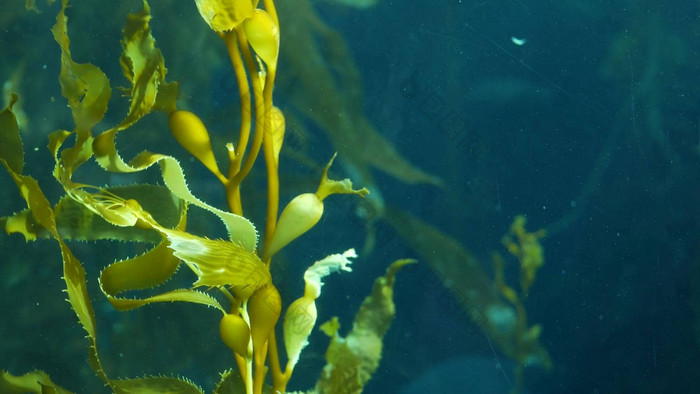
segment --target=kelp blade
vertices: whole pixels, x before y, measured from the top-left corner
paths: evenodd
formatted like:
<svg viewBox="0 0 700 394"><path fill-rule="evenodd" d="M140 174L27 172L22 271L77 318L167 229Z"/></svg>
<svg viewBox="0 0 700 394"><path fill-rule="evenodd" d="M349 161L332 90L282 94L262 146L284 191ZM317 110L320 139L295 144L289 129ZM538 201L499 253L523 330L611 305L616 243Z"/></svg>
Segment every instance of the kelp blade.
<svg viewBox="0 0 700 394"><path fill-rule="evenodd" d="M407 264L415 263L415 260L405 259L396 261L389 266L385 275L380 277L375 280L372 292L363 302L355 317L353 328L344 339L337 334L338 326L325 330L327 334L333 334L326 355L327 363L316 386L316 391L320 393L335 394L359 394L375 372L381 359L383 337L389 327L395 313L395 306L393 300L393 289L396 273Z"/></svg>

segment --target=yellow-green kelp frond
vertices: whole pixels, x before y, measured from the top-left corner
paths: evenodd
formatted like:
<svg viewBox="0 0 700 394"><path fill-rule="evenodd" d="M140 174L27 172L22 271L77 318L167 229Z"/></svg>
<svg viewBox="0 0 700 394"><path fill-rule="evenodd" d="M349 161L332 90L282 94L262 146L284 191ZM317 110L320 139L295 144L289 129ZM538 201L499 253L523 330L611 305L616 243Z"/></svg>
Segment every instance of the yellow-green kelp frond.
<svg viewBox="0 0 700 394"><path fill-rule="evenodd" d="M61 48L61 70L59 77L63 95L67 100L72 113L79 139L83 137L83 133L87 134L103 117L107 110L109 99L111 95L111 89L107 76L98 67L88 63L84 64L76 63L72 58L70 47L70 41L68 35L67 19L65 12L68 5L68 0L63 0L61 9L52 30L54 38Z"/></svg>
<svg viewBox="0 0 700 394"><path fill-rule="evenodd" d="M185 394L204 394L204 391L197 385L188 379L183 377L151 376L153 377L147 377L128 379L111 380L110 384L115 393L122 394L172 393Z"/></svg>
<svg viewBox="0 0 700 394"><path fill-rule="evenodd" d="M354 249L350 249L341 254L334 254L316 262L306 270L304 275L305 285L304 295L293 302L287 309L284 320L284 336L288 359L286 373L290 375L296 364L302 351L308 344L308 338L316 322L317 312L315 301L321 294L321 289L323 285L323 278L334 272L342 271L351 272L351 258L356 258L357 254Z"/></svg>
<svg viewBox="0 0 700 394"><path fill-rule="evenodd" d="M84 240L96 240L103 239L157 243L162 241L162 236L157 232L151 229L135 227L119 227L111 224L82 204L69 197L63 197L54 208L58 228L61 235L64 239ZM176 226L185 213L186 203L172 194L166 187L146 184L136 184L127 186L112 187L101 189L105 195L117 196L125 201L131 200L137 201L144 211L148 212L155 221L164 227L171 228Z"/></svg>
<svg viewBox="0 0 700 394"><path fill-rule="evenodd" d="M375 280L372 292L363 302L355 317L353 328L344 339L338 333L339 325L336 318L328 323L324 324L323 330L333 338L326 353L327 363L316 386L316 391L320 393L337 394L352 394L361 393L365 385L370 379L376 370L381 359L383 337L389 327L395 313L395 305L393 301L393 287L396 273L407 264L413 264L416 260L405 259L396 261L389 266L385 275L380 277Z"/></svg>
<svg viewBox="0 0 700 394"><path fill-rule="evenodd" d="M109 222L82 203L68 196L63 196L53 209L58 231L62 239L67 240L91 241L98 240L112 240L157 243L162 241L162 235L149 228L116 226ZM173 195L166 187L146 184L136 184L127 186L111 187L99 190L107 196L120 196L124 201L131 200L137 201L153 218L157 222L167 228L175 227L185 213L186 203ZM0 219L0 229L4 229L8 234L15 233L22 233L27 241L39 238L50 238L51 236L36 220L29 210L23 210L8 217Z"/></svg>
<svg viewBox="0 0 700 394"><path fill-rule="evenodd" d="M0 112L0 145L0 157L4 158L10 168L17 173L22 173L24 165L24 156L23 145L20 137L17 119L12 109L15 104L19 99L16 94L12 94L7 107Z"/></svg>
<svg viewBox="0 0 700 394"><path fill-rule="evenodd" d="M198 278L194 286L206 286L210 287L225 286L240 288L249 288L256 289L272 281L268 268L255 253L249 251L241 245L230 241L211 239L196 236L185 232L160 228L159 230L165 234L170 243L169 247L173 250L173 254L184 261L194 271Z"/></svg>
<svg viewBox="0 0 700 394"><path fill-rule="evenodd" d="M88 362L98 377L118 393L151 392L167 392L202 393L201 389L188 382L174 378L164 377L153 380L149 378L122 381L109 379L101 364L98 354L96 324L95 315L87 288L85 271L82 264L73 254L59 234L53 209L36 181L32 177L15 172L16 167L9 164L5 155L0 151L0 162L12 177L37 224L43 227L58 242L63 262L63 277L69 302L81 325L86 330L89 343L88 352ZM173 292L150 298L160 301L173 301L180 300L201 303L216 307L223 311L216 300L206 294L189 290L177 290ZM18 392L56 392L61 393L66 391L52 385L46 376L36 371L24 377L32 380L41 386L21 387ZM143 284L144 278L136 278L124 275L111 285L113 289L119 290L119 286L124 286L140 280ZM17 127L0 128L0 135L5 136L5 140L22 143L20 139L6 135L17 132ZM10 375L4 375L0 382L0 389L6 384ZM150 254L153 260L163 261L162 255ZM142 260L137 257L130 260L141 266ZM184 226L184 214L178 226ZM125 206L134 208L134 204L125 204ZM118 196L111 196L113 200L118 201ZM147 283L152 278L146 278Z"/></svg>
<svg viewBox="0 0 700 394"><path fill-rule="evenodd" d="M503 244L510 253L517 258L520 263L521 277L520 285L522 293L526 296L536 277L537 270L544 264L544 250L539 240L546 236L546 231L542 229L534 232L528 232L525 228L527 221L525 215L517 215L510 227L509 233L504 236L502 240Z"/></svg>
<svg viewBox="0 0 700 394"><path fill-rule="evenodd" d="M4 153L0 151L0 161L14 181L21 195L38 224L45 228L59 244L63 263L63 278L66 284L66 292L68 296L68 300L82 326L88 334L89 346L88 360L95 373L107 384L109 380L103 369L98 356L97 348L95 315L87 289L84 269L81 262L77 259L59 235L52 207L35 179L29 176L15 172L17 168L9 163ZM3 140L21 144L20 136L8 136L8 134L18 133L18 128L15 123L15 127L5 128L0 129L0 135L6 136ZM14 151L18 147L10 146L10 151ZM24 162L24 157L20 157L21 161Z"/></svg>
<svg viewBox="0 0 700 394"><path fill-rule="evenodd" d="M144 0L142 10L138 13L129 14L123 30L123 38L122 43L123 51L120 61L124 75L130 82L129 96L132 100L127 118L122 121L120 127L127 127L155 109L171 112L175 110L175 103L178 93L177 82L165 82L167 71L161 51L155 44L155 40L151 33L149 23L152 17L148 3Z"/></svg>

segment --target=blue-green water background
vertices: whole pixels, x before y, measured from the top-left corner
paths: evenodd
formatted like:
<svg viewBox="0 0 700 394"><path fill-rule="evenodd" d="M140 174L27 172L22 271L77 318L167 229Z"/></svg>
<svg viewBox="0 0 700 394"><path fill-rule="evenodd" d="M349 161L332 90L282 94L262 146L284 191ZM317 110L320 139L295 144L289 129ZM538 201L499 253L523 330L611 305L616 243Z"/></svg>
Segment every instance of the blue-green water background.
<svg viewBox="0 0 700 394"><path fill-rule="evenodd" d="M445 187L408 185L376 171L376 183L388 203L407 210L454 237L486 262L516 214L527 214L529 228L551 230L544 242L546 260L526 302L530 322L543 325L541 340L552 356L553 369L527 368L524 388L529 393L627 393L694 392L700 384L700 255L699 216L700 144L699 53L700 5L697 1L532 1L522 0L411 2L380 1L374 8L359 10L328 2L313 3L322 18L343 36L361 74L364 90L364 113L410 162L445 181ZM448 290L421 285L430 268L423 263L400 272L395 295L398 313L386 338L382 362L366 393L423 392L506 392L512 385L512 362L494 348L487 335L466 320ZM90 393L103 389L86 364L84 333L63 298L59 249L45 240L25 245L20 235L0 235L1 338L0 367L17 374L37 368L47 371L55 381L72 391ZM233 366L229 353L219 344L215 311L187 305L157 305L124 314L112 310L95 285L100 269L114 260L143 250L131 245L70 244L85 265L98 323L102 359L110 376L185 375L210 390L218 379L217 372ZM40 2L41 15L28 12L15 0L0 19L0 77L4 80L21 67L20 104L28 119L24 134L28 173L38 179L53 202L60 193L50 174L53 161L44 148L48 132L73 126L57 81L60 52L49 33L59 7ZM214 129L237 117L236 93L223 46L201 20L192 1L153 1L152 29L173 79L182 82L183 100ZM110 77L113 87L126 85L118 66L120 30L127 12L139 11L140 2L75 1L68 13L74 60L99 65ZM292 299L302 291L302 270L316 259L363 243L363 221L354 214L354 200L342 197L329 204L326 216L306 241L292 246L279 271L286 277L283 294ZM336 314L346 329L373 279L395 258L418 256L402 238L388 232L371 255L358 259L353 273L329 277L318 305L321 322ZM325 335L315 332L289 388L310 389L324 363ZM145 119L142 128L161 131L148 137L120 140L126 152L161 148L182 156L163 135L164 116ZM23 203L6 173L0 172L1 216L20 210ZM218 196L217 185L193 164L190 182L203 194ZM317 129L310 152L320 163L335 150ZM118 122L126 107L116 91L102 130ZM315 184L315 178L282 194L284 201ZM217 236L211 220L193 221L194 228ZM278 85L275 102L285 108L285 87ZM478 153L468 150L464 138L481 141ZM114 177L110 182L127 183L137 180ZM291 174L299 164L286 158ZM517 273L511 269L510 281L517 284ZM264 197L251 189L251 199ZM512 37L527 40L519 46Z"/></svg>

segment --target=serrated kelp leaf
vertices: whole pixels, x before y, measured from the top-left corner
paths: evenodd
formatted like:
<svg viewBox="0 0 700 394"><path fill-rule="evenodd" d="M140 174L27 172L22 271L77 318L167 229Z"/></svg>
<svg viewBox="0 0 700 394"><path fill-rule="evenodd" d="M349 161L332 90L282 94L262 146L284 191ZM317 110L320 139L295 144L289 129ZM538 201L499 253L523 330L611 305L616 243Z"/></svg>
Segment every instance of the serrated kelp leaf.
<svg viewBox="0 0 700 394"><path fill-rule="evenodd" d="M66 291L68 295L68 300L77 316L79 321L88 334L88 338L90 342L88 360L95 373L104 381L108 383L108 379L99 360L97 349L97 340L95 314L90 299L87 289L85 271L81 263L72 253L65 243L60 238L56 238L59 243L64 264L64 269L63 278L66 284Z"/></svg>
<svg viewBox="0 0 700 394"><path fill-rule="evenodd" d="M317 384L316 388L319 393L339 394L360 393L378 367L381 357L383 336L387 331L395 313L395 306L393 300L393 289L395 274L406 265L416 261L410 259L396 260L388 267L385 275L380 277L375 280L372 292L363 302L355 317L353 328L345 338L340 337L336 332L332 339L326 354L327 363Z"/></svg>
<svg viewBox="0 0 700 394"><path fill-rule="evenodd" d="M121 311L133 309L153 303L179 301L207 305L226 312L216 299L205 293L193 290L181 289L171 291L145 298L122 298L117 295L126 291L146 289L159 285L169 280L176 271L180 262L178 258L174 257L165 241L149 251L133 258L116 262L106 267L101 273L99 279L100 289L114 308Z"/></svg>
<svg viewBox="0 0 700 394"><path fill-rule="evenodd" d="M96 240L115 240L157 243L162 241L162 237L158 232L151 229L135 227L119 227L108 222L81 203L68 196L63 196L53 209L58 231L62 239L87 241ZM159 223L167 228L174 227L179 219L184 214L185 206L184 202L178 199L163 186L143 184L104 188L104 192L127 199L135 200ZM8 234L15 233L22 233L27 241L39 238L47 238L51 236L36 220L29 210L24 210L8 217L0 218L0 229L5 229Z"/></svg>
<svg viewBox="0 0 700 394"><path fill-rule="evenodd" d="M8 217L0 218L0 228L4 228L7 234L19 233L23 235L26 241L33 241L40 237L46 237L50 236L47 232L37 221L33 214L27 209L26 209Z"/></svg>
<svg viewBox="0 0 700 394"><path fill-rule="evenodd" d="M90 364L95 372L103 381L108 382L108 378L104 372L97 354L96 344L95 317L87 289L85 277L85 271L82 265L59 236L52 208L36 181L31 177L17 174L8 166L4 158L0 157L0 161L5 167L15 182L21 194L38 223L44 227L59 242L63 264L63 278L66 284L66 291L68 295L68 300L83 328L87 331L90 344L88 358Z"/></svg>
<svg viewBox="0 0 700 394"><path fill-rule="evenodd" d="M129 112L118 128L123 128L127 127L152 111L156 105L156 100L160 100L159 106L174 108L175 101L178 93L176 84L171 85L161 93L160 88L161 84L166 84L165 79L167 72L161 50L155 46L155 40L151 33L149 22L152 17L148 3L144 0L142 10L138 13L129 14L123 30L123 38L122 43L123 51L120 61L124 75L131 83L129 94L131 101Z"/></svg>
<svg viewBox="0 0 700 394"><path fill-rule="evenodd" d="M95 158L102 167L110 171L128 173L142 171L156 163L160 164L162 177L167 188L175 195L182 200L213 213L221 219L225 226L232 242L239 243L249 251L255 251L257 242L257 231L252 223L244 217L210 206L193 195L188 188L184 173L178 161L170 156L147 152L143 152L138 155L128 164L120 157L116 149L114 138L118 130L109 130L99 136L95 141Z"/></svg>
<svg viewBox="0 0 700 394"><path fill-rule="evenodd" d="M213 390L212 394L246 394L246 388L242 378L238 371L228 370L221 373L221 379Z"/></svg>
<svg viewBox="0 0 700 394"><path fill-rule="evenodd" d="M193 286L224 286L255 289L271 282L271 277L268 268L254 252L249 251L241 245L229 241L204 238L180 231L160 229L166 235L170 243L169 247L173 250L173 255L183 260L197 274L198 279Z"/></svg>
<svg viewBox="0 0 700 394"><path fill-rule="evenodd" d="M153 303L178 301L202 304L216 308L225 313L224 309L216 299L206 293L187 289L179 289L146 298L122 298L117 295L126 291L139 290L151 288L168 281L177 270L180 262L179 258L174 256L169 244L163 235L162 242L154 248L143 254L113 263L108 266L102 271L98 280L103 293L111 304L118 310L129 310ZM183 212L179 222L172 231L178 231L185 228L186 222L186 216ZM161 231L165 229L153 223Z"/></svg>
<svg viewBox="0 0 700 394"><path fill-rule="evenodd" d="M165 377L143 377L145 378L123 379L117 379L110 381L110 384L116 394L150 394L154 393L169 394L204 394L203 390L192 382L185 378Z"/></svg>
<svg viewBox="0 0 700 394"><path fill-rule="evenodd" d="M221 379L212 392L214 394L246 394L246 389L239 371L230 370L221 373ZM273 394L274 392L271 386L264 384L262 390L262 394Z"/></svg>
<svg viewBox="0 0 700 394"><path fill-rule="evenodd" d="M118 261L107 266L101 273L99 279L100 286L110 302L112 297L124 291L147 289L161 284L170 279L177 270L180 261L172 255L172 251L168 247L167 243L163 242L154 248L145 253L129 259Z"/></svg>
<svg viewBox="0 0 700 394"><path fill-rule="evenodd" d="M105 293L111 303L117 310L124 311L138 308L152 303L169 302L185 302L204 305L216 308L225 314L225 310L215 298L208 294L197 290L181 289L177 289L160 294L142 299L134 298L125 298L111 297Z"/></svg>
<svg viewBox="0 0 700 394"><path fill-rule="evenodd" d="M29 176L19 175L12 171L4 158L0 157L0 161L5 167L15 182L22 196L25 200L37 223L47 229L52 235L57 236L55 221L52 210L48 201L41 190L37 182Z"/></svg>
<svg viewBox="0 0 700 394"><path fill-rule="evenodd" d="M67 99L72 112L78 134L86 133L101 121L107 109L111 91L108 78L99 68L91 64L79 64L73 61L70 50L70 41L68 37L67 20L65 13L68 1L63 0L61 9L57 17L56 23L52 29L54 38L61 48L61 71L59 77L63 96Z"/></svg>
<svg viewBox="0 0 700 394"><path fill-rule="evenodd" d="M156 231L137 227L121 227L112 225L83 204L68 197L63 197L54 209L59 232L64 239L89 240L109 239L114 240L148 242L157 243L163 239ZM175 227L184 213L185 207L184 202L175 197L166 187L146 184L136 184L127 186L111 187L102 189L103 192L119 197L125 200L137 200L141 208L149 213L156 222L167 228Z"/></svg>
<svg viewBox="0 0 700 394"><path fill-rule="evenodd" d="M65 12L68 2L67 0L63 0L61 9L52 30L55 41L59 44L61 51L61 70L59 76L62 94L66 98L74 120L76 137L75 145L60 152L63 170L66 179L70 179L74 170L92 156L92 128L102 120L107 110L109 100L111 96L111 89L107 76L97 67L91 64L78 64L72 58L68 34L67 19ZM58 149L68 135L73 133L69 131L60 130L52 134L49 145L54 157L58 158Z"/></svg>
<svg viewBox="0 0 700 394"><path fill-rule="evenodd" d="M19 133L19 129L16 117L12 111L12 107L18 101L18 95L12 94L8 107L0 111L0 156L6 160L9 167L16 173L21 174L23 170L24 162L24 156L23 145Z"/></svg>
<svg viewBox="0 0 700 394"><path fill-rule="evenodd" d="M55 384L45 372L39 370L35 370L20 376L15 376L6 371L0 371L0 392L9 394L12 393L38 393L36 394L46 393L67 394L71 392Z"/></svg>
<svg viewBox="0 0 700 394"><path fill-rule="evenodd" d="M105 169L112 172L129 173L143 171L156 163L160 163L162 176L168 189L180 199L214 213L225 223L231 241L242 244L249 251L255 251L257 240L257 232L252 223L243 217L217 209L196 198L189 190L181 167L175 158L145 151L138 155L128 164L123 160L116 149L115 138L117 134L154 109L161 109L171 113L175 108L175 100L177 96L177 85L165 82L166 71L161 52L156 47L148 25L150 14L148 4L144 1L144 9L138 14L131 14L124 29L123 52L121 60L123 71L132 84L130 90L132 103L129 113L121 124L100 134L92 144L96 161ZM70 187L65 179L61 183L66 187Z"/></svg>
<svg viewBox="0 0 700 394"><path fill-rule="evenodd" d="M254 252L248 250L241 245L230 241L212 240L190 234L180 229L184 227L184 214L180 228L169 229L162 226L134 199L127 200L103 189L99 189L98 193L88 193L85 189L89 186L83 185L66 191L70 197L115 226L132 227L136 225L158 231L168 240L168 246L176 257L183 260L199 277L193 286L226 286L240 288L256 289L270 282L271 278L267 267ZM157 256L146 253L133 259L139 260L137 264L115 265L115 267L127 267L132 271L141 264L157 267L166 260L164 253ZM148 270L135 274L135 284L142 275L150 287L156 284L148 276ZM172 268L150 268L155 274L164 270L170 273L157 282L158 283L170 277L174 271L175 263ZM107 295L120 286L111 286L108 281ZM140 285L124 288L131 289L145 287ZM207 304L211 303L208 299Z"/></svg>
<svg viewBox="0 0 700 394"><path fill-rule="evenodd" d="M129 14L126 24L123 30L123 38L122 42L123 50L120 60L125 77L131 82L131 86L127 89L131 102L128 114L117 126L100 134L93 143L95 157L102 167L112 172L132 172L141 171L157 161L153 160L143 168L138 169L132 168L123 161L117 152L114 140L117 133L127 128L146 115L155 110L174 111L178 92L177 83L164 81L167 71L161 51L155 45L155 40L151 34L149 23L151 18L149 4L144 0L142 12L135 14Z"/></svg>
<svg viewBox="0 0 700 394"><path fill-rule="evenodd" d="M99 215L95 213L82 204L69 197L63 197L55 207L55 213L59 232L63 239L70 240L90 241L95 240L113 240L157 243L161 240L161 236L153 230L134 227L115 226Z"/></svg>

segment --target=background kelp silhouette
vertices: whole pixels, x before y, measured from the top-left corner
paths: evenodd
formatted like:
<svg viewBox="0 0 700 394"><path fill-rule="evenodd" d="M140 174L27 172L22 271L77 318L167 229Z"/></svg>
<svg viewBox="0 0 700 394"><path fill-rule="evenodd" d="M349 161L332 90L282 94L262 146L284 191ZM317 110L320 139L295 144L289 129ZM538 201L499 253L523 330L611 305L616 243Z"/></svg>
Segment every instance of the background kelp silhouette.
<svg viewBox="0 0 700 394"><path fill-rule="evenodd" d="M232 350L236 367L223 373L215 392L263 392L268 369L273 390L284 391L317 320L315 300L321 295L322 279L332 272L349 271L353 249L317 261L304 273L304 294L284 308L269 268L279 251L318 223L324 211L324 199L333 194L369 194L367 189L354 190L350 180L334 181L328 175L333 159L322 169L317 192L298 194L279 214L279 162L285 136L285 116L272 102L279 52L279 26L273 2L264 2L264 10L247 1L235 2L231 9L227 2L197 1L202 18L222 39L230 56L240 96L240 126L237 143L225 143L229 168L221 171L205 124L192 112L177 109L178 84L166 81L166 64L149 30L150 12L147 2L141 12L129 15L123 31L121 69L130 86L123 91L130 99L127 115L115 126L94 136L93 130L104 118L112 93L107 76L96 66L74 62L70 49L65 0L52 32L61 50L61 88L73 115L74 131L58 130L49 136L49 149L55 160L54 176L66 194L52 207L34 179L24 174L24 153L15 114L16 95L2 113L0 157L29 208L2 221L7 231L22 233L27 240L50 237L59 242L69 302L88 334L90 366L113 391L202 391L188 380L165 377L114 379L99 359L96 323L82 265L64 241L105 239L156 244L140 255L109 264L99 275L99 288L114 308L123 312L152 303L180 301L210 306L223 313L219 325L222 342ZM510 230L517 241L503 239L508 249L520 262L522 275L520 295L504 282L502 258L494 255L497 285L493 287L458 244L442 235L434 237L431 247L438 244L445 255L436 260L418 238L411 241L446 283L454 267L462 266L473 298L462 300L474 319L517 364L518 383L524 366L531 363L549 364L548 356L538 343L540 326L529 327L522 302L543 260L538 241L542 233L528 234L520 217ZM381 357L381 340L393 316L392 289L395 272L411 260L400 260L391 265L359 310L351 331L343 338L339 334L339 322L334 319L321 327L332 339L326 355L327 363L314 389L319 392L359 392L374 373ZM166 112L172 137L221 183L229 211L223 211L198 199L188 186L181 164L170 155L142 151L127 163L118 152L115 137L155 111ZM406 181L440 184L439 180L409 166L388 143L361 126L347 157L369 183L368 164L381 168ZM109 173L134 174L157 166L165 186L142 184L98 188L73 177L93 159ZM240 189L249 178L260 153L266 167L264 236L259 247L256 226L244 216L245 194ZM210 239L185 230L191 204L220 218L229 239ZM4 385L10 389L39 391L43 385L61 391L40 371L17 378L5 373ZM437 231L403 213L390 211L388 218L397 229L414 230L403 237L428 236ZM196 277L190 288L150 291L175 275L182 261ZM319 80L318 72L315 79L302 80L296 104L300 108L308 108ZM310 113L305 115L326 130L350 130L353 125ZM287 366L281 362L275 327L284 310L282 328ZM372 207L377 214L368 223L383 215L383 202L374 200ZM347 104L330 101L328 105L345 113ZM307 25L328 36L319 21ZM366 150L361 154L363 144L379 151ZM259 204L250 210L257 214Z"/></svg>

